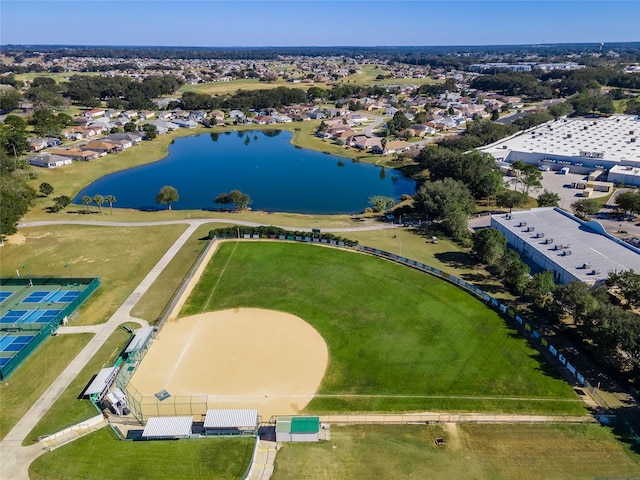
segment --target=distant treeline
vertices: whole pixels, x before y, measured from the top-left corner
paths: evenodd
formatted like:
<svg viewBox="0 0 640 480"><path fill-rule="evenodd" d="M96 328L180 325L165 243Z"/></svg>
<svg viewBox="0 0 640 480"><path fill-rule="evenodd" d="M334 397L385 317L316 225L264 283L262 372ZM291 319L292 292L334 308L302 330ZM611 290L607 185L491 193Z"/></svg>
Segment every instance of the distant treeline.
<svg viewBox="0 0 640 480"><path fill-rule="evenodd" d="M319 229L317 232L301 231L290 231L274 226L235 226L231 227L223 227L209 231L208 239L219 238L236 238L246 235L252 236L257 235L261 238L274 238L283 237L288 240L311 239L315 238L321 240L341 242L350 247L358 245L358 241L352 240L329 233L321 233Z"/></svg>
<svg viewBox="0 0 640 480"><path fill-rule="evenodd" d="M349 57L366 56L377 56L399 62L422 65L443 66L476 62L482 56L486 54L506 55L511 54L515 57L524 57L532 54L544 58L574 54L588 54L600 51L600 44L595 43L579 44L529 45L467 46L340 46L324 47L308 46L286 47L170 47L162 46L148 47L124 46L4 45L3 50L5 54L29 56L43 53L51 59L63 56L74 57L135 58L172 59L240 59L272 60L284 56L345 56ZM625 58L640 55L640 42L606 43L606 51L613 50Z"/></svg>

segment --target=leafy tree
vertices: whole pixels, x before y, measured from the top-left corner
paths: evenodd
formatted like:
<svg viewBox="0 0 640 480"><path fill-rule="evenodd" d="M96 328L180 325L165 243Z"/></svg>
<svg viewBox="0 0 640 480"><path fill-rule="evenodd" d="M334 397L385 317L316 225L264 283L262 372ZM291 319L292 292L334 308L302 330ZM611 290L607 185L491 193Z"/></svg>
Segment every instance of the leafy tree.
<svg viewBox="0 0 640 480"><path fill-rule="evenodd" d="M505 254L507 245L507 240L505 236L495 228L483 228L476 231L473 236L473 242L472 253L483 262L492 267L497 265L504 254Z"/></svg>
<svg viewBox="0 0 640 480"><path fill-rule="evenodd" d="M600 204L596 201L592 199L587 198L585 199L577 200L571 204L571 208L576 216L580 218L585 219L589 216L594 215L600 210Z"/></svg>
<svg viewBox="0 0 640 480"><path fill-rule="evenodd" d="M517 252L513 250L508 249L500 260L499 269L502 273L505 284L514 292L519 294L524 292L529 280L529 267L522 261Z"/></svg>
<svg viewBox="0 0 640 480"><path fill-rule="evenodd" d="M17 224L20 219L28 210L36 195L35 190L28 185L25 180L10 174L1 174L0 179L0 239L4 239L7 235L11 235L17 231Z"/></svg>
<svg viewBox="0 0 640 480"><path fill-rule="evenodd" d="M542 173L535 165L527 164L526 165L523 170L523 174L522 181L524 188L524 193L528 195L530 188L534 187L539 189L541 186Z"/></svg>
<svg viewBox="0 0 640 480"><path fill-rule="evenodd" d="M13 89L0 94L0 111L10 111L16 109L20 103L22 99L22 95L17 91Z"/></svg>
<svg viewBox="0 0 640 480"><path fill-rule="evenodd" d="M160 204L168 204L168 210L171 211L173 203L179 200L179 195L177 190L172 186L163 186L159 192L156 196L156 202Z"/></svg>
<svg viewBox="0 0 640 480"><path fill-rule="evenodd" d="M458 209L467 214L472 213L475 209L475 202L468 188L460 181L449 178L441 180L425 182L417 191L415 197L417 209L422 211L428 215L431 219L438 220L446 218L447 214L453 210Z"/></svg>
<svg viewBox="0 0 640 480"><path fill-rule="evenodd" d="M538 206L541 207L558 207L560 200L560 196L553 192L551 192L545 189L537 198Z"/></svg>
<svg viewBox="0 0 640 480"><path fill-rule="evenodd" d="M636 272L632 269L621 272L611 272L607 280L607 285L608 285L617 289L627 302L627 307L630 308L640 303L640 274Z"/></svg>
<svg viewBox="0 0 640 480"><path fill-rule="evenodd" d="M71 202L71 198L67 196L63 195L64 196L58 196L53 199L54 203L53 207L51 207L51 211L56 212L57 212L67 207Z"/></svg>
<svg viewBox="0 0 640 480"><path fill-rule="evenodd" d="M252 202L248 194L242 192L234 189L228 194L236 210L245 210Z"/></svg>
<svg viewBox="0 0 640 480"><path fill-rule="evenodd" d="M99 194L95 194L92 199L94 203L98 206L99 214L101 214L101 207L102 205L105 201L105 197Z"/></svg>
<svg viewBox="0 0 640 480"><path fill-rule="evenodd" d="M110 210L110 214L112 215L113 204L116 202L116 197L112 195L106 195L105 197L105 201L109 204Z"/></svg>
<svg viewBox="0 0 640 480"><path fill-rule="evenodd" d="M525 287L525 294L527 298L529 298L538 309L543 310L549 309L554 300L553 293L556 287L552 272L545 270L536 274L528 281Z"/></svg>
<svg viewBox="0 0 640 480"><path fill-rule="evenodd" d="M31 123L34 128L34 132L38 135L48 137L60 137L62 133L62 128L57 117L52 110L47 108L45 109L40 109L35 111L31 120Z"/></svg>
<svg viewBox="0 0 640 480"><path fill-rule="evenodd" d="M148 140L152 140L156 138L158 134L157 128L155 125L151 124L143 124L142 129L145 134L145 138Z"/></svg>
<svg viewBox="0 0 640 480"><path fill-rule="evenodd" d="M39 185L39 192L45 196L47 196L54 192L54 187L49 184L50 183L44 182Z"/></svg>
<svg viewBox="0 0 640 480"><path fill-rule="evenodd" d="M629 213L632 215L636 213L640 212L640 190L631 190L620 193L615 197L615 201L616 205L619 209Z"/></svg>
<svg viewBox="0 0 640 480"><path fill-rule="evenodd" d="M408 128L412 125L410 121L401 111L397 111L393 116L393 118L387 122L387 127L392 135L398 135L400 131Z"/></svg>
<svg viewBox="0 0 640 480"><path fill-rule="evenodd" d="M14 115L8 115L0 126L0 142L2 146L2 150L15 158L29 151L30 147L28 140L27 124L25 120L18 116Z"/></svg>
<svg viewBox="0 0 640 480"><path fill-rule="evenodd" d="M128 122L124 124L123 128L124 132L131 133L135 132L137 128L136 124L133 122Z"/></svg>
<svg viewBox="0 0 640 480"><path fill-rule="evenodd" d="M583 282L579 281L572 281L567 284L558 285L554 293L554 298L560 308L560 310L571 314L574 322L578 325L582 324L587 315L598 306L602 302L606 303L606 293L599 287L591 287Z"/></svg>
<svg viewBox="0 0 640 480"><path fill-rule="evenodd" d="M368 202L373 208L374 212L381 212L393 207L396 203L395 199L391 197L385 196L381 196L378 195L374 196L369 196Z"/></svg>
<svg viewBox="0 0 640 480"><path fill-rule="evenodd" d="M494 121L498 120L500 118L500 114L498 110L496 109L491 111L491 120Z"/></svg>
<svg viewBox="0 0 640 480"><path fill-rule="evenodd" d="M526 194L512 190L505 190L497 195L497 205L501 207L509 208L511 213L513 208L523 207L527 202L528 198Z"/></svg>
<svg viewBox="0 0 640 480"><path fill-rule="evenodd" d="M91 196L86 195L84 196L83 196L81 200L82 202L86 207L86 212L89 212L89 206L92 202L93 200Z"/></svg>
<svg viewBox="0 0 640 480"><path fill-rule="evenodd" d="M561 117L566 116L572 113L573 109L570 103L566 102L561 102L563 103L558 103L548 108L548 112L556 119Z"/></svg>

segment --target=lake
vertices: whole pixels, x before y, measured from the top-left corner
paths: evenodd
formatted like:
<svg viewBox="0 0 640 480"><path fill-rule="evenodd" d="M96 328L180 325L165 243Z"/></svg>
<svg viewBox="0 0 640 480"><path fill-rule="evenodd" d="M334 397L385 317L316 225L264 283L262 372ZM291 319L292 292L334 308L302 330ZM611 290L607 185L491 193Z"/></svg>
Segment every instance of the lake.
<svg viewBox="0 0 640 480"><path fill-rule="evenodd" d="M415 193L416 183L396 171L296 147L291 144L292 132L276 130L261 131L239 131L205 134L175 139L169 147L168 157L156 162L107 175L87 186L74 198L73 203L80 204L82 196L113 195L117 198L116 207L140 209L163 209L167 206L155 203L155 196L164 185L171 185L178 190L179 200L172 205L173 209L216 209L228 206L213 203L218 194L236 189L248 194L252 201L250 207L254 210L311 214L348 214L361 213L368 205L368 198L373 195L382 195L399 199L401 195ZM104 157L95 161L106 162L118 162L117 154Z"/></svg>

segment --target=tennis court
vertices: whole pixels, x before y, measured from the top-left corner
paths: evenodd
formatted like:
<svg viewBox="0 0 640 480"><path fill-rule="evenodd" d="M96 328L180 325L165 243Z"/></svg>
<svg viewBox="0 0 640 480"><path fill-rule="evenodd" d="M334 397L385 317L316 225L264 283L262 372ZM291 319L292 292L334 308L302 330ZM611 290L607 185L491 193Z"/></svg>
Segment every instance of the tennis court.
<svg viewBox="0 0 640 480"><path fill-rule="evenodd" d="M67 322L78 308L101 284L98 278L78 278L72 280L50 277L47 278L0 278L0 378L5 379L18 367L27 356L62 324Z"/></svg>
<svg viewBox="0 0 640 480"><path fill-rule="evenodd" d="M0 338L0 369L2 369L21 351L31 342L36 338L36 335L12 335L8 334Z"/></svg>

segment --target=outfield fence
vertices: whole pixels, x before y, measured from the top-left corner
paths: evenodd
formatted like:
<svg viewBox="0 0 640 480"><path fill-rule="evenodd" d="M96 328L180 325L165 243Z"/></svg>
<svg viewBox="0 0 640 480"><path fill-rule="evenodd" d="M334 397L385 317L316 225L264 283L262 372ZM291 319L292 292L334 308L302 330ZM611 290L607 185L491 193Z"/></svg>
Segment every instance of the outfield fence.
<svg viewBox="0 0 640 480"><path fill-rule="evenodd" d="M486 423L491 424L510 423L597 423L598 419L591 415L546 415L494 414L460 413L422 413L418 414L338 414L320 415L320 422L331 424L395 424L448 423Z"/></svg>

